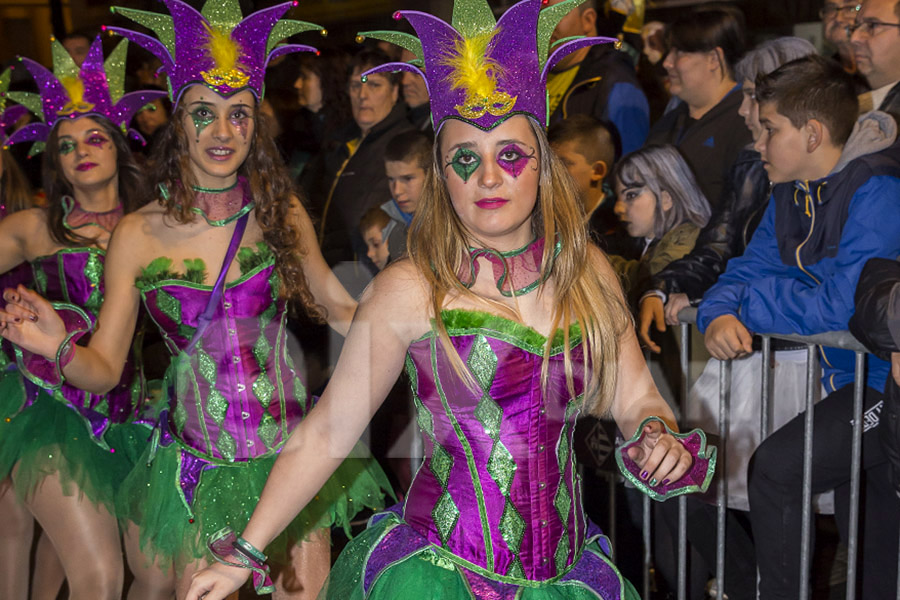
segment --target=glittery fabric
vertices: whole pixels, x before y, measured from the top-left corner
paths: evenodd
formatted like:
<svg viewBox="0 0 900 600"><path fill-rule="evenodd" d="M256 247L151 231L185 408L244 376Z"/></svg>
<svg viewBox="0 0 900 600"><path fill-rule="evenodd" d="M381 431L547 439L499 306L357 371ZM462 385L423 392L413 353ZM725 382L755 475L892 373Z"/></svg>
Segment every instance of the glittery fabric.
<svg viewBox="0 0 900 600"><path fill-rule="evenodd" d="M9 67L0 74L0 146L6 144L8 135L12 133L12 126L24 115L28 113L28 108L21 105L12 105L8 103L7 93L10 84L13 67ZM6 216L6 207L0 204L0 219Z"/></svg>
<svg viewBox="0 0 900 600"><path fill-rule="evenodd" d="M226 283L216 311L190 356L183 351L191 341L200 315L206 306L213 287L187 279L160 266L136 281L150 318L156 323L173 358L166 376L169 410L163 416L153 451L148 451L146 470L137 469L123 486L120 511L142 526L142 542L149 552L176 560L176 567L205 556L205 537L227 525L241 531L249 518L275 459L290 433L315 404L297 375L288 351L285 306L278 293L280 287L272 251L263 243L254 248L241 248L236 255L243 274L239 279ZM347 527L358 510L383 506L383 490L391 489L385 477L372 458L361 450L345 462L275 545L283 555L289 545L317 528L335 525Z"/></svg>
<svg viewBox="0 0 900 600"><path fill-rule="evenodd" d="M508 252L499 252L482 248L470 248L468 262L458 274L460 280L466 287L471 287L476 279L480 270L480 259L486 259L491 265L495 282L500 293L508 297L527 293L537 288L542 281L541 272L544 256L545 239L539 238L520 249ZM558 239L552 250L551 259L555 259L561 250L561 243ZM551 268L547 268L544 272L549 273Z"/></svg>
<svg viewBox="0 0 900 600"><path fill-rule="evenodd" d="M104 437L113 425L127 423L138 417L144 409L145 391L142 370L138 367L133 351L128 354L119 383L108 394L94 394L81 390L58 379L55 362L17 349L20 369L29 377L26 388L44 387L57 400L62 402L79 415L96 443L103 448L109 447ZM103 299L103 266L106 252L96 248L72 248L59 251L55 254L37 258L31 264L36 291L52 302L73 305L84 317L68 321L67 332L82 329L93 330ZM87 344L91 336L85 335L78 338L79 344ZM59 312L65 318L74 315L75 309Z"/></svg>
<svg viewBox="0 0 900 600"><path fill-rule="evenodd" d="M111 122L125 130L136 113L149 102L165 96L165 92L145 90L124 94L124 77L127 42L121 42L104 63L101 37L97 36L91 46L85 60L79 69L61 43L55 39L51 39L51 49L54 61L54 73L31 59L20 57L21 61L31 74L40 90L40 109L36 110L35 94L24 92L10 92L7 97L30 108L44 122L31 124L10 136L8 143L13 144L28 141L45 141L53 127L61 118L76 118L91 114L98 114L108 118ZM138 139L143 139L133 130L132 135Z"/></svg>
<svg viewBox="0 0 900 600"><path fill-rule="evenodd" d="M18 469L13 485L18 498L25 499L39 486L48 474L56 473L66 495L82 494L93 503L103 505L114 515L116 492L147 445L151 428L136 423L114 424L105 432L103 446L96 443L96 438L85 430L84 418L69 407L35 386L28 387L26 407L15 406L20 400L13 386L21 386L21 379L14 375L0 380L0 433L0 480L8 476L14 466Z"/></svg>
<svg viewBox="0 0 900 600"><path fill-rule="evenodd" d="M416 58L424 61L424 70L410 63L390 63L371 70L366 74L402 70L418 73L426 82L431 103L432 117L436 132L447 118L459 119L487 131L514 114L526 114L545 125L548 117L546 86L548 71L563 57L576 49L595 44L615 42L613 38L594 37L569 40L549 49L550 34L562 18L583 0L571 0L542 11L544 0L523 0L513 6L497 21L486 0L456 0L450 25L429 14L417 11L397 11L394 19L405 18L415 30L422 47ZM495 95L473 99L473 89L453 84L459 80L448 60L458 55L458 49L463 43L485 35L493 35L484 56L493 65L485 68L497 87ZM383 32L374 31L359 34L364 37L395 41L396 36L388 36ZM415 53L418 49L408 39L403 45Z"/></svg>
<svg viewBox="0 0 900 600"><path fill-rule="evenodd" d="M695 429L686 433L674 433L659 419L652 417L641 423L631 440L617 449L615 455L620 471L639 489L655 500L662 501L679 495L696 492L705 492L711 483L715 469L717 454L716 447L707 445L706 434L700 429ZM640 476L641 468L627 455L627 450L633 446L639 445L646 434L644 427L652 420L660 421L666 430L674 436L690 453L694 458L691 469L679 480L654 486Z"/></svg>
<svg viewBox="0 0 900 600"><path fill-rule="evenodd" d="M285 2L256 12L243 19L238 0L208 0L200 12L181 0L163 0L172 16L167 16L120 7L111 7L113 12L129 18L153 30L159 39L119 27L106 28L131 40L155 55L162 63L162 69L168 77L170 98L176 105L185 89L192 84L202 84L225 97L243 89L251 89L258 99L262 99L266 66L272 58L292 52L303 51L317 52L314 47L294 44L277 45L287 37L304 31L323 30L320 26L305 22L279 19L296 4ZM223 35L225 40L237 50L237 59L234 65L220 65L210 48L211 32Z"/></svg>
<svg viewBox="0 0 900 600"><path fill-rule="evenodd" d="M230 463L273 454L283 445L289 433L312 407L312 398L307 396L286 350L287 336L284 301L277 297L278 281L274 266L274 256L265 246L265 259L235 281L226 283L219 306L191 357L181 352L189 344L200 315L206 306L212 286L181 280L137 281L148 313L160 329L173 359L166 376L177 395L170 400L169 426L176 439L197 455L215 463Z"/></svg>
<svg viewBox="0 0 900 600"><path fill-rule="evenodd" d="M495 315L452 309L441 314L451 341L475 381L474 390L457 375L435 334L425 336L408 347L408 364L419 425L423 426L425 458L404 503L372 518L367 531L353 540L335 565L325 591L326 599L437 598L505 599L596 598L611 599L637 598L631 585L623 579L608 558L609 547L597 528L587 521L582 510L582 495L572 447L573 425L579 413L584 380L580 330L575 326L568 331L576 397L569 397L563 362L564 336L560 330L551 341L548 385L543 389L540 379L543 352L548 340L534 330ZM442 522L443 504L452 505L457 514L448 531ZM557 502L560 489L568 502ZM560 547L567 549L557 561Z"/></svg>

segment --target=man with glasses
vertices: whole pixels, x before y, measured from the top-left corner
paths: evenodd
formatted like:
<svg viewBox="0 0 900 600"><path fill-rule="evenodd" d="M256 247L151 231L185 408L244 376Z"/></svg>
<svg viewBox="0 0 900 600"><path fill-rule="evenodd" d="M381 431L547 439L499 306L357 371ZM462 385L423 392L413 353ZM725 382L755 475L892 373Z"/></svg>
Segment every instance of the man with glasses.
<svg viewBox="0 0 900 600"><path fill-rule="evenodd" d="M854 23L858 5L856 0L852 2L843 2L839 0L826 0L818 15L822 21L824 37L826 41L837 49L837 54L833 57L840 62L849 73L854 73L856 69L852 47L849 40L848 27Z"/></svg>
<svg viewBox="0 0 900 600"><path fill-rule="evenodd" d="M864 0L853 24L848 27L852 47L859 72L865 77L872 89L872 107L892 114L896 119L900 118L900 57L900 0Z"/></svg>

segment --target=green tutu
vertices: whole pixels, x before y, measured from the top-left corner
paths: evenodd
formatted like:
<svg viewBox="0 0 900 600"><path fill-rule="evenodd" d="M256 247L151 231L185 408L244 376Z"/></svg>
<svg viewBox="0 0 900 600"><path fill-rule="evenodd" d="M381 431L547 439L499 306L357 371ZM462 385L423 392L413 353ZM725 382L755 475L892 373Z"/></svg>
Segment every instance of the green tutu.
<svg viewBox="0 0 900 600"><path fill-rule="evenodd" d="M8 477L16 466L14 487L19 498L25 500L48 475L58 473L65 495L82 494L95 504L101 504L114 514L116 494L123 479L133 470L135 462L147 445L151 430L147 426L134 424L110 425L103 439L111 449L103 449L94 442L82 418L73 410L41 390L32 404L22 409L25 396L22 380L18 373L10 372L0 380L0 479Z"/></svg>
<svg viewBox="0 0 900 600"><path fill-rule="evenodd" d="M239 532L244 529L257 503L276 457L271 456L224 466L215 466L203 471L189 507L179 487L179 460L182 450L177 442L158 449L153 457L149 448L122 486L117 502L119 517L139 523L141 548L147 556L173 561L177 572L181 572L186 565L209 556L206 543L210 535L227 526ZM343 527L349 533L350 522L358 512L365 509L378 510L384 506L384 490L392 489L384 473L362 444L358 444L353 453L344 461L309 504L265 550L274 563L285 563L290 548L316 530L333 526Z"/></svg>
<svg viewBox="0 0 900 600"><path fill-rule="evenodd" d="M435 547L402 520L399 505L372 517L367 529L352 540L341 554L319 596L319 600L477 600L483 598L504 600L641 600L633 585L621 575L612 563L603 547L607 539L598 533L589 538L577 562L568 573L553 580L528 582L521 585L502 582L486 574L468 570L460 563L451 559L449 552Z"/></svg>

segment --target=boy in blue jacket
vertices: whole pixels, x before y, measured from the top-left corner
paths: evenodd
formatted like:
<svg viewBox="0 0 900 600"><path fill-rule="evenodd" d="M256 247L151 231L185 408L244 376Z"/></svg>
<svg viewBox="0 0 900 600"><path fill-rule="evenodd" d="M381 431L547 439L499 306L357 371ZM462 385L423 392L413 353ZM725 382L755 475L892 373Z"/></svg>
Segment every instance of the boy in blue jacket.
<svg viewBox="0 0 900 600"><path fill-rule="evenodd" d="M814 55L788 63L757 81L756 90L764 132L755 143L774 187L767 210L744 255L729 262L726 271L704 297L698 311L698 324L711 354L721 360L739 358L751 352L752 332L808 335L846 329L854 310L854 291L865 261L874 257L894 258L900 254L900 145L895 145L897 124L885 113L868 113L857 121L858 107L852 80L837 63ZM760 599L797 599L800 583L800 551L802 484L803 414L765 440L753 456L749 477L750 512L760 576ZM887 598L896 596L899 503L889 484L887 462L878 442L878 417L889 364L870 355L865 393L866 427L863 440L863 466L866 471L861 533L863 598ZM827 397L815 406L812 493L835 489L837 522L845 540L848 530L848 514L854 353L844 350L820 347Z"/></svg>

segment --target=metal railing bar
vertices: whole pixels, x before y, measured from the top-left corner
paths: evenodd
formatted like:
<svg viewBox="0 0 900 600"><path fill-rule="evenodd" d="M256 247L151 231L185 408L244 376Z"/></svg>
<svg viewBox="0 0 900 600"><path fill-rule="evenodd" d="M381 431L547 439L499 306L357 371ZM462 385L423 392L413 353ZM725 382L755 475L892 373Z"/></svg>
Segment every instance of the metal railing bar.
<svg viewBox="0 0 900 600"><path fill-rule="evenodd" d="M642 598L650 598L650 568L652 556L651 529L651 501L649 496L642 494L643 506L643 520L644 564L643 593Z"/></svg>
<svg viewBox="0 0 900 600"><path fill-rule="evenodd" d="M678 536L677 555L678 559L677 566L677 600L687 600L687 500L686 496L679 496L678 501ZM681 416L686 422L687 409L690 386L690 324L683 322L680 326L681 333L680 348L680 358L682 377Z"/></svg>
<svg viewBox="0 0 900 600"><path fill-rule="evenodd" d="M716 567L717 600L723 600L725 585L725 556L726 534L727 488L727 478L723 467L719 474L717 490L717 532ZM720 465L726 465L726 450L724 442L728 437L728 417L730 401L730 384L732 363L729 361L719 361L719 390L718 433L722 441L719 445L718 460Z"/></svg>
<svg viewBox="0 0 900 600"><path fill-rule="evenodd" d="M812 481L813 426L815 391L816 387L819 383L819 377L816 345L808 344L808 352L806 398L807 402L804 423L803 476L802 499L802 521L800 555L800 579L799 600L808 600L810 592L809 577L811 562L812 518Z"/></svg>
<svg viewBox="0 0 900 600"><path fill-rule="evenodd" d="M863 425L863 397L865 385L865 354L857 352L855 366L851 462L851 478L849 518L847 578L846 600L856 600L856 578L858 551L860 482Z"/></svg>

